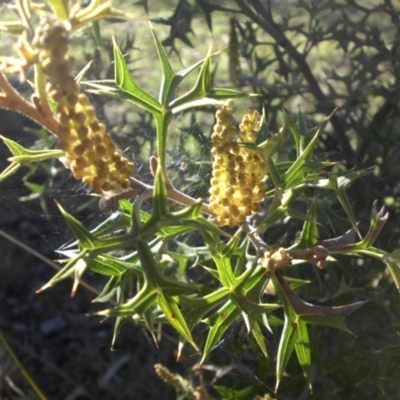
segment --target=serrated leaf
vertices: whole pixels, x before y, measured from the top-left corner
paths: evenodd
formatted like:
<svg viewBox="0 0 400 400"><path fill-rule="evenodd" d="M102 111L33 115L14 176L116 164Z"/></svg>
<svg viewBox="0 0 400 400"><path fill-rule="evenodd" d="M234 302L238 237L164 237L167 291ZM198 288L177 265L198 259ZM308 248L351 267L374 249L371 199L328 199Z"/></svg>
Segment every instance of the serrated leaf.
<svg viewBox="0 0 400 400"><path fill-rule="evenodd" d="M198 99L191 101L189 101L172 108L171 111L173 115L176 115L181 113L186 110L192 109L197 107L201 107L210 106L220 107L226 104L226 100L222 100L214 99L209 97L206 97Z"/></svg>
<svg viewBox="0 0 400 400"><path fill-rule="evenodd" d="M10 176L17 172L22 166L21 164L17 163L12 163L1 172L0 177L0 182L1 182L6 179Z"/></svg>
<svg viewBox="0 0 400 400"><path fill-rule="evenodd" d="M154 205L153 218L158 220L166 216L169 212L169 202L166 188L165 181L161 168L159 167L156 172L154 184Z"/></svg>
<svg viewBox="0 0 400 400"><path fill-rule="evenodd" d="M1 135L0 137L13 155L13 157L9 157L8 161L22 164L34 162L41 161L52 158L58 158L64 156L64 151L60 150L47 150L49 149L41 150L32 150L25 148L16 142Z"/></svg>
<svg viewBox="0 0 400 400"><path fill-rule="evenodd" d="M70 277L75 274L75 267L78 262L87 255L87 250L85 249L82 251L76 256L70 259L64 267L62 267L60 271L59 271L42 287L36 292L39 292L43 291L46 289L53 286L57 283Z"/></svg>
<svg viewBox="0 0 400 400"><path fill-rule="evenodd" d="M54 158L59 158L64 156L65 152L61 150L29 150L25 149L27 150L26 154L22 155L13 156L8 158L8 161L23 164L42 161Z"/></svg>
<svg viewBox="0 0 400 400"><path fill-rule="evenodd" d="M185 69L180 71L174 75L173 79L170 86L170 92L174 94L176 90L179 85L184 78L188 76L191 72L204 63L204 60L201 60ZM171 100L169 106L172 107L174 106L175 100ZM215 53L210 56L215 56L213 55L220 53L218 52Z"/></svg>
<svg viewBox="0 0 400 400"><path fill-rule="evenodd" d="M19 22L9 21L0 21L0 30L1 32L5 32L16 35L20 35L27 29L24 25Z"/></svg>
<svg viewBox="0 0 400 400"><path fill-rule="evenodd" d="M400 262L399 258L394 255L390 254L386 254L383 258L383 260L385 263L393 279L397 289L400 293Z"/></svg>
<svg viewBox="0 0 400 400"><path fill-rule="evenodd" d="M291 277L285 277L285 278L289 285L292 290L295 291L299 288L305 285L312 283L312 281L310 280L299 279Z"/></svg>
<svg viewBox="0 0 400 400"><path fill-rule="evenodd" d="M329 180L331 184L335 191L339 201L341 203L342 207L354 230L356 231L360 238L362 238L361 232L359 230L357 222L355 217L349 200L344 185L338 186L338 179L336 174L330 174Z"/></svg>
<svg viewBox="0 0 400 400"><path fill-rule="evenodd" d="M351 228L342 235L338 237L321 241L320 244L325 247L329 250L333 250L336 248L342 248L345 246L351 245L351 244L355 243L356 237L356 233L353 228Z"/></svg>
<svg viewBox="0 0 400 400"><path fill-rule="evenodd" d="M24 184L26 187L34 193L41 194L44 192L45 188L45 186L44 185L40 185L32 182L25 181Z"/></svg>
<svg viewBox="0 0 400 400"><path fill-rule="evenodd" d="M202 318L221 303L227 300L229 294L229 290L225 288L220 288L209 294L203 297L199 298L195 298L183 295L176 298L177 303L181 306L183 311L185 315L188 326L192 327L196 326L201 318Z"/></svg>
<svg viewBox="0 0 400 400"><path fill-rule="evenodd" d="M300 134L303 136L307 136L309 132L308 131L307 125L306 122L304 115L299 108L298 115L298 121Z"/></svg>
<svg viewBox="0 0 400 400"><path fill-rule="evenodd" d="M142 274L142 269L140 265L129 262L124 261L112 256L108 255L99 255L94 259L92 260L89 266L91 271L107 276L118 276L122 274L128 270L136 274Z"/></svg>
<svg viewBox="0 0 400 400"><path fill-rule="evenodd" d="M289 250L304 249L309 248L313 246L317 243L318 239L318 233L317 222L316 218L317 208L317 202L316 198L314 198L307 216L309 218L304 222L300 238L296 244L290 247Z"/></svg>
<svg viewBox="0 0 400 400"><path fill-rule="evenodd" d="M117 276L112 276L103 288L101 292L96 298L91 301L94 302L106 302L110 301L113 297L115 297L116 293L120 286L120 283L121 279L120 275L115 275Z"/></svg>
<svg viewBox="0 0 400 400"><path fill-rule="evenodd" d="M141 263L142 268L147 282L149 282L151 286L158 288L159 292L170 296L183 294L185 293L192 292L194 285L167 278L162 275L159 269L159 267L149 247L148 243L138 239L137 246L137 250Z"/></svg>
<svg viewBox="0 0 400 400"><path fill-rule="evenodd" d="M0 136L0 137L11 152L14 156L22 155L26 155L28 150L23 147L16 142L1 135Z"/></svg>
<svg viewBox="0 0 400 400"><path fill-rule="evenodd" d="M173 225L179 226L179 230L185 227L190 227L193 229L197 229L205 234L207 231L214 234L212 240L210 237L210 243L215 244L217 239L215 235L220 236L228 237L232 237L224 231L209 220L208 220L201 215L202 211L202 202L196 202L190 206L180 211L169 214L165 217L165 228L163 227L168 233L169 229L169 225L175 226Z"/></svg>
<svg viewBox="0 0 400 400"><path fill-rule="evenodd" d="M205 321L207 323L211 326L203 351L203 354L201 362L202 364L210 352L217 344L220 340L225 331L229 328L229 326L237 320L240 315L241 311L237 308L235 304L229 301L224 305L218 311Z"/></svg>
<svg viewBox="0 0 400 400"><path fill-rule="evenodd" d="M131 76L123 56L114 39L113 38L114 48L115 76L115 81L118 86L123 90L130 95L130 100L142 108L148 111L153 114L158 114L161 112L162 106L157 100L138 86L135 82Z"/></svg>
<svg viewBox="0 0 400 400"><path fill-rule="evenodd" d="M278 352L277 371L276 373L277 377L276 390L278 389L281 378L294 347L296 352L299 362L310 385L311 375L310 371L311 361L311 356L309 338L306 324L309 323L325 325L348 331L343 321L344 317L350 314L363 305L366 302L360 302L338 307L330 307L316 306L302 301L292 290L279 272L274 272L271 277L278 296L284 307L285 322Z"/></svg>
<svg viewBox="0 0 400 400"><path fill-rule="evenodd" d="M352 335L354 334L350 331L345 322L345 315L303 315L300 319L306 323L315 325L320 326L327 326L344 331Z"/></svg>
<svg viewBox="0 0 400 400"><path fill-rule="evenodd" d="M218 252L214 252L212 251L213 259L219 274L219 279L224 286L224 287L231 288L237 283L237 281L232 268L231 262L231 258L222 254Z"/></svg>
<svg viewBox="0 0 400 400"><path fill-rule="evenodd" d="M199 74L196 82L194 86L191 90L174 101L171 105L175 108L186 103L199 99L206 97L212 88L211 83L211 47L208 53L204 60Z"/></svg>
<svg viewBox="0 0 400 400"><path fill-rule="evenodd" d="M388 219L389 215L386 211L385 207L382 207L378 213L377 208L377 201L374 201L373 205L371 218L369 230L362 240L361 242L357 243L356 248L365 248L372 247L374 243Z"/></svg>
<svg viewBox="0 0 400 400"><path fill-rule="evenodd" d="M142 315L145 311L151 307L155 306L157 299L158 294L157 290L146 282L145 282L139 292L131 299L121 304L114 308L101 311L93 314L94 315L99 315L111 317L130 317L135 314Z"/></svg>
<svg viewBox="0 0 400 400"><path fill-rule="evenodd" d="M305 376L311 391L311 354L310 343L306 321L305 323L302 319L297 319L297 323L295 329L295 347L297 358Z"/></svg>
<svg viewBox="0 0 400 400"><path fill-rule="evenodd" d="M161 65L163 73L160 91L159 101L165 108L173 98L176 87L172 86L174 75L172 68L167 55L163 47L149 21L150 26L154 41L155 42L158 55Z"/></svg>
<svg viewBox="0 0 400 400"><path fill-rule="evenodd" d="M221 395L224 400L240 400L249 399L249 395L250 396L254 394L254 386L249 386L245 388L241 389L235 389L231 387L227 387L218 385L213 385L212 387Z"/></svg>
<svg viewBox="0 0 400 400"><path fill-rule="evenodd" d="M84 248L89 249L96 249L96 237L85 227L77 220L73 216L66 212L62 206L56 201L56 203L63 216L74 235L79 241L80 245Z"/></svg>
<svg viewBox="0 0 400 400"><path fill-rule="evenodd" d="M130 227L131 219L130 215L124 212L124 208L120 208L120 212L111 214L106 220L102 222L93 229L91 233L96 235L96 237L102 237L107 236L116 232ZM128 202L122 204L130 203Z"/></svg>
<svg viewBox="0 0 400 400"><path fill-rule="evenodd" d="M251 316L249 316L249 324L250 330L256 341L264 356L268 358L267 350L265 344L265 338L261 331L261 329L257 320Z"/></svg>
<svg viewBox="0 0 400 400"><path fill-rule="evenodd" d="M114 326L114 328L112 341L111 348L114 349L114 347L117 337L120 332L122 328L122 326L126 324L126 318L121 317L117 317Z"/></svg>
<svg viewBox="0 0 400 400"><path fill-rule="evenodd" d="M56 16L61 19L64 20L68 20L70 11L69 2L68 0L47 0L47 2L53 10Z"/></svg>
<svg viewBox="0 0 400 400"><path fill-rule="evenodd" d="M84 27L89 24L93 23L102 19L124 19L133 18L136 14L129 13L115 8L111 6L111 1L105 0L93 0L85 7L81 7L75 14L73 19L70 18L71 26L71 31L74 32Z"/></svg>
<svg viewBox="0 0 400 400"><path fill-rule="evenodd" d="M289 188L293 186L296 182L303 179L301 168L304 163L308 158L311 154L318 138L323 129L323 126L320 126L316 133L307 146L299 155L296 160L286 172L283 177L284 185L285 188Z"/></svg>
<svg viewBox="0 0 400 400"><path fill-rule="evenodd" d="M220 99L218 100L227 99L240 98L249 96L249 95L241 91L233 89L217 88L212 88L208 93L207 97L215 99Z"/></svg>
<svg viewBox="0 0 400 400"><path fill-rule="evenodd" d="M289 128L295 140L297 159L301 155L303 151L302 146L302 136L301 132L289 115L284 112L285 122Z"/></svg>
<svg viewBox="0 0 400 400"><path fill-rule="evenodd" d="M192 337L191 333L183 316L177 304L173 300L172 298L162 293L159 293L157 299L158 304L165 315L165 317L169 322L187 342L189 342L197 351L198 349Z"/></svg>
<svg viewBox="0 0 400 400"><path fill-rule="evenodd" d="M276 367L276 381L275 392L277 392L283 374L285 370L286 366L295 347L296 337L295 331L293 325L293 321L285 312L285 320L283 330L282 332L278 349Z"/></svg>
<svg viewBox="0 0 400 400"><path fill-rule="evenodd" d="M278 132L257 146L263 159L267 166L269 176L273 179L274 185L280 187L282 179L272 159L272 157L285 142L285 131L283 126ZM265 123L262 124L265 125Z"/></svg>
<svg viewBox="0 0 400 400"><path fill-rule="evenodd" d="M85 273L89 268L89 263L90 265L91 258L90 254L85 255L80 258L76 263L74 267L74 281L71 293L72 298L74 296L76 292L80 282L82 278Z"/></svg>

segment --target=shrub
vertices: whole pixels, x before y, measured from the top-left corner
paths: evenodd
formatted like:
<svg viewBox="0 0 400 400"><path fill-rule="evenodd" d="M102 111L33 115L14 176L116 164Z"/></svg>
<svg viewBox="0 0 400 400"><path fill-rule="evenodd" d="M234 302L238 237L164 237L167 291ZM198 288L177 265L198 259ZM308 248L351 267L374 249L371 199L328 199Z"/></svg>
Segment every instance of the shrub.
<svg viewBox="0 0 400 400"><path fill-rule="evenodd" d="M98 21L109 18L130 18L126 12L112 8L108 2L94 1L84 7L64 1L48 0L46 10L29 3L28 8L18 7L18 20L1 24L2 30L17 34L19 58L5 57L0 78L0 106L20 112L33 119L57 137L57 148L28 149L9 138L2 138L12 154L9 165L0 175L3 180L26 164L59 158L78 180L92 187L94 193L100 197L99 208L112 214L90 230L59 203L60 211L77 241L62 251L62 268L39 292L71 276L74 280L73 295L88 270L108 278L94 302L115 304L94 315L115 318L114 342L124 324L146 328L156 343L163 326L173 327L179 336L178 360L186 343L194 349L200 368L240 320L248 333L248 345L258 357L257 374L261 379L258 385L233 382L212 388L223 398L259 398L270 391L271 378L275 380L275 392L297 399L303 384L297 377L302 373L311 393L314 382L320 395L333 392L350 394L335 367L343 361L346 372L359 366L358 356L345 358L346 341L341 335L335 360L325 369L327 355L321 338L335 337L331 330L312 326L335 328L352 337L344 319L366 303L365 296L356 296L356 287L369 288L372 278L358 277L357 266L346 255L363 261L367 256L384 264L396 287L400 288L400 274L397 254L374 246L389 214L374 201L368 220L364 209L356 212L346 190L360 178L372 180L370 167L378 158L370 149L363 128L381 144L385 156L381 168L388 168L391 140L388 131L378 131L379 124L391 125L385 118L397 103L397 92L390 85L389 69L380 58L396 52L397 47L387 48L368 19L386 12L395 22L395 11L391 3L366 9L354 3L347 7L333 2L298 3L300 13L295 17L283 13L275 23L273 9L262 2L235 1L239 15L224 22L229 32L228 71L235 89L215 87L211 62L221 56L210 49L204 59L175 73L167 47L181 53L174 40L179 39L190 46L188 35L196 12L191 4L180 0L170 20L153 19L171 26L170 36L162 42L149 23L161 69L159 97L139 85L115 39L113 45L114 78L83 81L88 66L74 77L76 63L68 46L84 27L98 27ZM155 155L147 156L153 181L142 179L128 156L118 147L99 117L89 92L134 104L152 116ZM208 181L209 198L195 199L178 169L173 170L169 143L174 119L185 113L199 121L213 107L217 108L215 125L210 136L195 130L180 136L182 154L188 154L189 139L194 139L198 150L212 163L201 171L189 158L179 167L196 175L197 181ZM156 370L162 379L174 386L181 398L210 398L208 385L197 386L157 364ZM341 75L337 68L312 66L309 60L318 58L318 47L348 55L349 73ZM7 77L16 71L24 79L34 72L32 101L27 101L11 85ZM266 104L268 112L248 108L237 127L233 100L246 105L248 88L257 94L256 100ZM199 0L195 3L202 12L210 29L214 26L211 16L228 9L228 4L213 5ZM303 97L305 113L298 111L296 123L285 111L298 96ZM368 387L356 389L364 396L371 391L385 393L393 386ZM352 30L347 22L353 10L361 19ZM391 354L389 345L398 346L391 335L391 343L381 343L380 353ZM316 77L323 72L331 75L322 83ZM327 26L322 23L321 16L332 13ZM369 370L371 376L381 378L386 374ZM294 352L301 372L291 360ZM385 100L375 93L391 93ZM387 184L393 188L395 181L391 176ZM328 161L334 154L340 161ZM375 368L382 360L371 361ZM373 271L376 266L364 261Z"/></svg>

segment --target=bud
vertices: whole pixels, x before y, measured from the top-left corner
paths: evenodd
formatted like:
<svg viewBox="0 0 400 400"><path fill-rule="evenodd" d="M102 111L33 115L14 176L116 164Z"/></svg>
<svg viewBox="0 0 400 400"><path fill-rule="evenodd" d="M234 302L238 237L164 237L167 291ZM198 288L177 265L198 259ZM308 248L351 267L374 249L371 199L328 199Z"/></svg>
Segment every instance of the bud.
<svg viewBox="0 0 400 400"><path fill-rule="evenodd" d="M210 192L210 209L216 215L215 222L219 225L232 227L244 223L247 216L259 212L260 208L259 202L265 197L265 185L262 181L266 173L266 166L258 151L239 146L239 142L255 143L260 126L258 111L248 110L240 125L239 140L237 136L236 123L232 115L231 102L216 113L217 121L211 137L213 145L211 152L214 157Z"/></svg>
<svg viewBox="0 0 400 400"><path fill-rule="evenodd" d="M46 19L42 21L36 31L33 42L37 48L39 61L45 74L47 75L51 82L46 86L52 99L56 102L57 118L59 122L59 129L56 133L60 139L61 149L65 151L66 164L69 165L75 177L92 186L95 192L101 193L110 191L114 194L129 188L129 179L133 171L133 164L123 157L122 153L113 142L111 136L107 133L104 125L96 117L95 111L86 95L80 92L80 86L71 75L75 60L68 55L68 28L63 22Z"/></svg>

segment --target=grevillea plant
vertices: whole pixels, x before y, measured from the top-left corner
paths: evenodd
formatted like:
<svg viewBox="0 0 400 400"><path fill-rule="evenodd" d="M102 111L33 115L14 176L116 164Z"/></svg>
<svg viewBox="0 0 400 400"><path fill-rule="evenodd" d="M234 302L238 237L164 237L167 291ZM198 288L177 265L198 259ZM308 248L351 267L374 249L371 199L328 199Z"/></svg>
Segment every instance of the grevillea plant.
<svg viewBox="0 0 400 400"><path fill-rule="evenodd" d="M389 214L373 207L369 230L363 235L359 229L345 189L369 171L346 171L335 169L335 163L323 161L315 146L330 117L309 130L300 111L297 124L286 114L284 126L275 134L268 134L266 120L258 111L249 108L238 127L234 115L234 98L245 97L240 91L213 87L211 61L216 54L209 52L203 60L179 72L173 71L168 56L151 25L154 43L162 69L158 99L138 86L118 46L114 41L114 79L86 82L85 88L93 93L133 103L153 116L156 128L156 154L149 161L154 180L152 185L143 182L135 174L132 161L125 157L96 115L96 110L74 75L74 59L69 52L70 36L79 29L107 17L129 18L124 12L113 9L107 1L93 0L85 7L65 1L49 0L45 9L33 3L17 1L19 20L1 24L2 29L18 35L17 47L20 58L4 57L0 77L0 106L21 112L41 124L58 138L58 149L29 150L9 138L2 138L11 151L10 164L0 175L1 181L27 164L58 157L77 179L90 186L99 197L101 210L114 212L95 229L90 230L59 205L59 209L76 239L74 246L62 252L62 268L39 292L69 277L74 279L72 294L76 291L85 272L89 270L108 277L108 282L94 302L116 304L95 314L115 319L114 341L125 323L147 328L156 341L163 325L173 326L179 336L179 355L186 342L198 352L202 364L231 325L242 319L264 356L269 357L264 332L270 331L280 338L276 361L276 391L290 358L294 352L310 386L312 361L309 325L329 326L346 331L345 317L363 305L364 301L335 307L314 305L302 300L296 292L306 282L287 277L286 271L302 262L323 269L339 255L375 258L386 264L396 285L400 288L400 275L397 260L373 245ZM208 198L194 199L173 186L168 175L166 145L174 115L203 106L216 106L216 121L210 139L212 167ZM317 215L323 209L318 194L328 193L340 203L351 228L337 238L319 237ZM272 243L266 243L271 229L289 218L302 221L302 229L296 243L285 243L285 235ZM17 72L23 77L33 69L35 77L31 102L26 101L10 84L7 75ZM295 158L281 162L278 156L290 133L294 140ZM187 76L197 72L197 79L192 89L178 96L178 87ZM186 271L195 258L197 268L202 268L209 278L198 280ZM197 341L193 332L199 324L208 327L206 340ZM151 212L144 212L142 205L148 198L152 201ZM184 238L196 231L196 241L192 244ZM299 202L308 206L308 212L300 212ZM186 267L178 270L169 268L178 265ZM171 210L171 202L179 205ZM174 242L174 252L168 249Z"/></svg>

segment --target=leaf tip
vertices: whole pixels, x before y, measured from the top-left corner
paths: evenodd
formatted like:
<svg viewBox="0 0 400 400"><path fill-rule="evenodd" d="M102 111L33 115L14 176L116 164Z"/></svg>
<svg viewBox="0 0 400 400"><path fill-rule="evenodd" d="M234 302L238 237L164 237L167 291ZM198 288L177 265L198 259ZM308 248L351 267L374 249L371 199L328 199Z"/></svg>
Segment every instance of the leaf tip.
<svg viewBox="0 0 400 400"><path fill-rule="evenodd" d="M48 282L36 291L36 294L38 294L42 292L52 286L50 282Z"/></svg>
<svg viewBox="0 0 400 400"><path fill-rule="evenodd" d="M77 279L75 280L74 281L73 286L71 290L71 297L72 299L75 295L77 291L80 281Z"/></svg>
<svg viewBox="0 0 400 400"><path fill-rule="evenodd" d="M182 341L180 342L179 342L177 354L176 361L179 362L181 361L182 352L184 347L184 343Z"/></svg>
<svg viewBox="0 0 400 400"><path fill-rule="evenodd" d="M280 383L280 379L278 377L276 383L274 391L276 394L279 388Z"/></svg>

